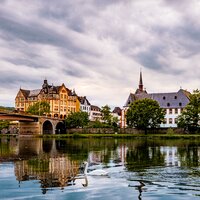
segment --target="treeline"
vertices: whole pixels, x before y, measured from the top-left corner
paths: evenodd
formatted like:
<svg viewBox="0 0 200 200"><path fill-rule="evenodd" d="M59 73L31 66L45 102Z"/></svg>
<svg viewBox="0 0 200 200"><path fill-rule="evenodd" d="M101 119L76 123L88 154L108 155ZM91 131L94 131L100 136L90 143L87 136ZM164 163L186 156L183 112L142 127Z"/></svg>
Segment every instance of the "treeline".
<svg viewBox="0 0 200 200"><path fill-rule="evenodd" d="M8 107L0 106L0 110L5 111L14 111L16 109L13 107Z"/></svg>

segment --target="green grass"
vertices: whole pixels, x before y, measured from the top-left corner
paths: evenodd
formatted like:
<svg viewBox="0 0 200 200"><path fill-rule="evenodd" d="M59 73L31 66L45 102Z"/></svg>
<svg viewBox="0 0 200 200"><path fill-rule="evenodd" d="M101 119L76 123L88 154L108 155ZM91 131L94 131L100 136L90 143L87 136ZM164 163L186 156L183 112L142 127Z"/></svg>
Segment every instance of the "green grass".
<svg viewBox="0 0 200 200"><path fill-rule="evenodd" d="M35 135L35 137L46 138L99 138L103 137L120 138L157 138L174 139L192 139L197 138L195 139L200 139L200 134L146 134L148 135L142 134L85 134L76 133L72 134L63 134L57 135L59 134L43 135Z"/></svg>

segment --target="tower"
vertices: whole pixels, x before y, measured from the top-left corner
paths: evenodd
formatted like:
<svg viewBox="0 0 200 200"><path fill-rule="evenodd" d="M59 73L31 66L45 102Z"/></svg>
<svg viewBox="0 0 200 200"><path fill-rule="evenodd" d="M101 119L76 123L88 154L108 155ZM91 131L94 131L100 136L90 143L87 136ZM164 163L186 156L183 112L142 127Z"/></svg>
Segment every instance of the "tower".
<svg viewBox="0 0 200 200"><path fill-rule="evenodd" d="M142 76L142 72L140 69L140 75L139 82L139 86L135 93L136 94L147 94L146 90L143 88L143 83Z"/></svg>
<svg viewBox="0 0 200 200"><path fill-rule="evenodd" d="M142 76L142 72L140 70L140 74L139 85L139 91L142 92L143 92L143 85Z"/></svg>

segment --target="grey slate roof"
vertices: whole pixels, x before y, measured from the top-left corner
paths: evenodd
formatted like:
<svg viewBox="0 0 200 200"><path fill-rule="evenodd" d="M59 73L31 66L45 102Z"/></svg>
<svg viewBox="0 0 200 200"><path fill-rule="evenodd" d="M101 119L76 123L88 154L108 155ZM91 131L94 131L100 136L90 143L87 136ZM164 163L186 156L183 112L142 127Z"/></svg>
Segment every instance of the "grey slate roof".
<svg viewBox="0 0 200 200"><path fill-rule="evenodd" d="M79 96L78 98L81 104L84 105L89 105L87 106L91 105L87 98L85 97L87 96L81 97L83 96Z"/></svg>
<svg viewBox="0 0 200 200"><path fill-rule="evenodd" d="M30 93L30 90L28 90L20 89L20 90L26 99L29 95Z"/></svg>
<svg viewBox="0 0 200 200"><path fill-rule="evenodd" d="M91 111L101 111L101 110L98 106L92 105L91 106Z"/></svg>
<svg viewBox="0 0 200 200"><path fill-rule="evenodd" d="M153 93L147 94L143 93L139 94L135 94L131 93L129 96L127 101L126 102L125 107L126 107L131 103L136 100L140 99L149 98L155 100L159 103L160 107L165 108L182 108L186 106L189 102L189 97L190 93L188 91L181 89L177 92L167 93Z"/></svg>
<svg viewBox="0 0 200 200"><path fill-rule="evenodd" d="M41 90L42 89L38 89L34 90L30 90L29 96L27 97L34 97L38 96Z"/></svg>

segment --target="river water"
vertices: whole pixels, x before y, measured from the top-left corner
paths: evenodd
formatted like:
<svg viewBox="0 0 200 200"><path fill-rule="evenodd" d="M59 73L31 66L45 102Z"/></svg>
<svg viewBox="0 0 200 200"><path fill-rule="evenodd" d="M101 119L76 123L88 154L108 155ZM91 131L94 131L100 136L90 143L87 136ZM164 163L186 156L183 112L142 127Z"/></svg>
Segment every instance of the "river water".
<svg viewBox="0 0 200 200"><path fill-rule="evenodd" d="M6 138L0 138L0 199L54 199L58 200L62 199L79 200L95 199L102 200L122 200L136 199L143 200L172 199L177 200L200 199L200 141L190 140L164 140L139 138L131 139L118 139L108 138L94 139L90 138L86 139L64 139L66 140L50 139L20 138ZM98 168L109 174L105 176L91 175L92 172L97 172ZM88 172L85 176L83 173L84 167L82 162L88 161Z"/></svg>

